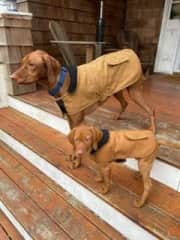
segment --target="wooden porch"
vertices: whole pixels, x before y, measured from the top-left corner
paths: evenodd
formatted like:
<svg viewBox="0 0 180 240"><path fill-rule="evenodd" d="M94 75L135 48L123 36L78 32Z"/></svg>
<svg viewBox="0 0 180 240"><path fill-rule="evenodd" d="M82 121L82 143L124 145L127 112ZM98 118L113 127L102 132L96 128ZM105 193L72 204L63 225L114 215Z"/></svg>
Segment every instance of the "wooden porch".
<svg viewBox="0 0 180 240"><path fill-rule="evenodd" d="M177 182L175 187L169 187L166 183L153 177L153 188L147 204L141 209L133 208L133 200L141 194L142 184L140 177L136 174L136 170L125 165L121 165L117 168L113 168L113 180L111 192L105 196L98 193L98 184L94 182L94 172L90 165L83 163L82 168L71 170L64 154L68 153L70 148L65 135L50 127L34 119L33 112L29 118L24 107L20 110L10 103L10 107L0 110L0 120L1 124L0 135L1 142L0 147L0 176L1 180L0 189L0 200L32 239L40 240L45 239L49 240L54 239L125 239L124 232L131 230L132 234L131 239L180 239L179 183ZM179 95L180 83L178 79L160 75L152 75L145 81L145 96L152 106L156 107L157 125L157 134L175 142L180 141L180 131L178 106L180 102ZM148 127L148 122L136 106L130 103L127 112L122 116L126 119L118 121L112 120L112 115L118 111L119 106L112 98L105 105L87 118L88 122L113 129L118 128L139 128ZM54 116L62 117L60 112L53 99L43 89L39 89L37 92L14 98L10 97L10 101L16 100L47 112ZM179 171L180 162L179 157L179 149L165 148L161 149L158 157L162 163ZM121 223L124 216L128 219L123 229ZM8 228L2 219L0 225L3 230ZM139 238L136 227L140 227L140 231L144 238ZM108 210L109 206L113 209L113 213ZM101 217L99 219L92 211ZM11 239L16 239L12 234ZM91 208L90 211L85 205Z"/></svg>

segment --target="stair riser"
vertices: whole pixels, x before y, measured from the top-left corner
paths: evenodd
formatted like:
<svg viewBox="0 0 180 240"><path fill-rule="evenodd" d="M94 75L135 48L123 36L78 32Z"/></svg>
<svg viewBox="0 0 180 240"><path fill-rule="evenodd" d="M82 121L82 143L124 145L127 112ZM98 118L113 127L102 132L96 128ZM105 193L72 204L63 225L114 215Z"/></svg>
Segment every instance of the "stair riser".
<svg viewBox="0 0 180 240"><path fill-rule="evenodd" d="M67 121L54 115L33 106L24 102L18 100L14 98L9 96L8 99L8 105L13 108L20 112L21 112L44 124L55 129L56 130L62 133L67 134L69 133L70 129L69 125Z"/></svg>
<svg viewBox="0 0 180 240"><path fill-rule="evenodd" d="M29 104L23 102L11 97L9 97L9 106L23 113L52 128L65 134L68 134L70 129L67 121L56 116L52 114L46 112ZM153 165L153 168L151 174L152 178L174 189L180 191L180 169L179 169L168 164L164 162L160 161L156 159L156 160ZM127 165L133 169L137 170L137 161L132 159L128 159L126 163Z"/></svg>
<svg viewBox="0 0 180 240"><path fill-rule="evenodd" d="M20 234L25 240L33 240L30 235L26 232L22 225L18 222L5 205L0 201L0 209L6 216L14 226Z"/></svg>
<svg viewBox="0 0 180 240"><path fill-rule="evenodd" d="M153 240L157 238L139 226L112 207L110 206L104 201L88 190L59 170L50 164L44 159L29 149L19 142L17 141L7 134L0 130L0 139L10 146L14 150L24 157L36 167L62 187L67 191L80 200L82 203L108 223L118 231L128 238L133 240L140 239ZM128 230L131 229L131 231Z"/></svg>

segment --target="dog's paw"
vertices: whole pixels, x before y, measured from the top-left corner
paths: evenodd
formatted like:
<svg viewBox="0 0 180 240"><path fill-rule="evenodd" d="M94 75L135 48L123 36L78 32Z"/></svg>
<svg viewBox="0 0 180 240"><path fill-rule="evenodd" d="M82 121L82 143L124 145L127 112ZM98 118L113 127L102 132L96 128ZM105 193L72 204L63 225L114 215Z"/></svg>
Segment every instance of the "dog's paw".
<svg viewBox="0 0 180 240"><path fill-rule="evenodd" d="M135 199L137 200L134 201L134 205L136 208L140 208L144 205L144 201L140 200Z"/></svg>
<svg viewBox="0 0 180 240"><path fill-rule="evenodd" d="M95 177L95 181L98 182L103 182L104 180L102 176L99 175Z"/></svg>
<svg viewBox="0 0 180 240"><path fill-rule="evenodd" d="M120 120L120 114L118 113L113 113L112 116L112 120Z"/></svg>
<svg viewBox="0 0 180 240"><path fill-rule="evenodd" d="M70 155L70 167L71 169L75 169L79 167L80 167L81 163L81 159L73 155Z"/></svg>
<svg viewBox="0 0 180 240"><path fill-rule="evenodd" d="M100 186L100 191L98 191L102 194L107 194L108 193L110 189L109 185L106 184L102 184L101 188Z"/></svg>

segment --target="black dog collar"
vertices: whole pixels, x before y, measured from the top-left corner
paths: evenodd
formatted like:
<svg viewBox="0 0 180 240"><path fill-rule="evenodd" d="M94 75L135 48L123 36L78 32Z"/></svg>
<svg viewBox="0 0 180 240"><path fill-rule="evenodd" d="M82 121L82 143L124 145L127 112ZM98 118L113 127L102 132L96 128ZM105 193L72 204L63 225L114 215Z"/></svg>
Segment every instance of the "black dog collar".
<svg viewBox="0 0 180 240"><path fill-rule="evenodd" d="M56 102L63 114L63 115L68 113L67 112L67 111L63 100L61 99L57 100Z"/></svg>
<svg viewBox="0 0 180 240"><path fill-rule="evenodd" d="M70 75L70 85L68 91L70 93L74 93L76 89L77 85L77 66L75 65L69 65L71 66L63 67L60 76L60 78L55 88L48 92L53 96L57 95L60 89L63 85L66 77L67 71L67 69ZM56 101L56 102L63 114L63 115L68 113L67 112L63 99L60 99Z"/></svg>
<svg viewBox="0 0 180 240"><path fill-rule="evenodd" d="M91 154L94 154L95 153L106 144L109 140L109 131L107 129L103 129L101 130L103 134L103 135L101 139L98 143L98 146L97 150L92 149Z"/></svg>
<svg viewBox="0 0 180 240"><path fill-rule="evenodd" d="M70 85L68 91L70 93L74 93L77 87L77 66L75 65L70 65L69 67L68 65L68 69L70 76L70 80L71 78Z"/></svg>

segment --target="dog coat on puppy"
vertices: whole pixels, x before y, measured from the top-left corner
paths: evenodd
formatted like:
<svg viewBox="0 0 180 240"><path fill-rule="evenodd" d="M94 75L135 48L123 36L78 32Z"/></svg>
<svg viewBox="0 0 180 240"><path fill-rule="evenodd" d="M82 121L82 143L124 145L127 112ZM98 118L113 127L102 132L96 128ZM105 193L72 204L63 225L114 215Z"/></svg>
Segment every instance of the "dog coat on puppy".
<svg viewBox="0 0 180 240"><path fill-rule="evenodd" d="M141 65L139 60L136 54L132 50L128 49L124 49L119 51L101 56L94 60L89 63L78 66L77 87L74 93L65 93L62 97L68 114L72 115L77 113L98 102L102 102L108 97L126 88L136 82L141 78L143 78Z"/></svg>

